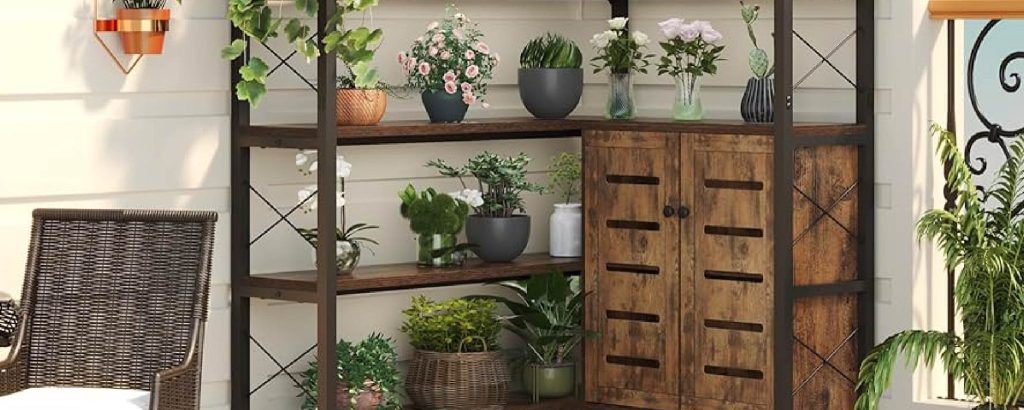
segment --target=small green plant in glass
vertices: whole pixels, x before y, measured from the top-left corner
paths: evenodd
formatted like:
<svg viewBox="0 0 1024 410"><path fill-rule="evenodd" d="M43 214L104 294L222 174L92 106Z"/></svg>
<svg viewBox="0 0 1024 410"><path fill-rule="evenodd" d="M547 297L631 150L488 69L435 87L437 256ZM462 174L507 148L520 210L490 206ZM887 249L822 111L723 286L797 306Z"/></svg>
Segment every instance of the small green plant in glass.
<svg viewBox="0 0 1024 410"><path fill-rule="evenodd" d="M446 194L438 192L431 187L419 193L411 184L398 193L402 203L400 209L401 215L409 221L410 229L418 235L418 263L422 266L439 267L462 265L465 251L471 247L467 244L458 244L457 236L462 230L470 210L469 205Z"/></svg>

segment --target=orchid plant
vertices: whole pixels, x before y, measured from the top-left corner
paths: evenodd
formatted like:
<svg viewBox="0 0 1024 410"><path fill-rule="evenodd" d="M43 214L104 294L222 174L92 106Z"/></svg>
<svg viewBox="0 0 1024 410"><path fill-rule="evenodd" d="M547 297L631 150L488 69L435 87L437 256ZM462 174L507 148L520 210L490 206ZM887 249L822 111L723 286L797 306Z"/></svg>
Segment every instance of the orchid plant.
<svg viewBox="0 0 1024 410"><path fill-rule="evenodd" d="M598 50L598 55L592 59L595 74L605 70L615 74L628 74L632 72L646 73L650 58L655 57L651 54L645 54L646 47L650 42L649 36L640 31L634 31L630 33L627 27L628 18L620 17L608 20L609 29L601 33L595 34L589 42Z"/></svg>
<svg viewBox="0 0 1024 410"><path fill-rule="evenodd" d="M410 50L399 53L397 59L407 77L408 86L423 92L444 92L452 95L461 94L463 101L468 105L480 102L485 109L489 106L484 100L487 92L487 84L500 62L500 56L483 41L483 34L475 23L462 13L453 7L448 7L446 18L429 24L426 33L415 40Z"/></svg>
<svg viewBox="0 0 1024 410"><path fill-rule="evenodd" d="M377 244L376 240L363 236L357 236L356 234L363 235L362 231L379 229L379 226L362 223L347 226L345 207L346 203L345 192L345 179L351 175L352 164L346 161L340 154L336 159L336 174L338 185L336 192L336 205L340 212L339 228L336 229L337 235L336 245L340 254L347 251L349 247L360 247L360 245ZM317 173L319 164L317 150L300 150L295 156L295 164L301 174L305 176L309 176ZM312 212L318 209L317 193L319 189L315 184L301 188L298 192L298 206L306 213ZM316 247L318 229L299 229L301 236L309 242L312 246Z"/></svg>

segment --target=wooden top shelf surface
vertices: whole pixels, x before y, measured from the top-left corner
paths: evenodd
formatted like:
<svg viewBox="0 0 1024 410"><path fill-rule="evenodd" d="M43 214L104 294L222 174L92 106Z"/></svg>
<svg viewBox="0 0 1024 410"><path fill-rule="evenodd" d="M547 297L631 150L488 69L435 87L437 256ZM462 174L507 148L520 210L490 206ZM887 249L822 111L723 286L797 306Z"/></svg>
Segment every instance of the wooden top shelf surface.
<svg viewBox="0 0 1024 410"><path fill-rule="evenodd" d="M488 264L476 259L468 260L464 266L456 268L420 268L414 263L380 265L360 267L350 276L337 276L338 295L360 294L393 290L425 288L500 281L547 273L557 269L566 272L581 272L582 260L574 258L554 258L544 254L526 254L509 263ZM292 272L251 275L241 287L244 296L312 303L316 301L316 271L298 271Z"/></svg>
<svg viewBox="0 0 1024 410"><path fill-rule="evenodd" d="M530 118L505 118L472 120L457 124L436 124L425 121L402 121L386 122L373 126L338 126L338 145L360 145L462 141L570 137L580 136L583 130L646 131L712 134L755 135L774 135L773 124L754 124L737 121L715 120L687 122L673 121L665 119L643 119L624 121L614 121L596 117L572 117L560 120L541 120ZM242 127L242 145L250 147L293 148L315 149L316 124L295 124L291 125L263 125ZM863 135L865 126L854 124L798 123L795 127L795 135L805 137L838 137Z"/></svg>

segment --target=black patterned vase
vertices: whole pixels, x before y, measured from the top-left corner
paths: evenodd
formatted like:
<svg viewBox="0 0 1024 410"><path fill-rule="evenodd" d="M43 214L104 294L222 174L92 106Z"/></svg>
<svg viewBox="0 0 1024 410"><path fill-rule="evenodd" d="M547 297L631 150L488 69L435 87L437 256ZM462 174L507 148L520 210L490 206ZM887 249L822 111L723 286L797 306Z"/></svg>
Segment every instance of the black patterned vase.
<svg viewBox="0 0 1024 410"><path fill-rule="evenodd" d="M746 122L757 123L770 123L774 121L774 113L773 109L775 88L773 79L767 78L755 78L751 77L748 81L741 103L740 109L742 117Z"/></svg>

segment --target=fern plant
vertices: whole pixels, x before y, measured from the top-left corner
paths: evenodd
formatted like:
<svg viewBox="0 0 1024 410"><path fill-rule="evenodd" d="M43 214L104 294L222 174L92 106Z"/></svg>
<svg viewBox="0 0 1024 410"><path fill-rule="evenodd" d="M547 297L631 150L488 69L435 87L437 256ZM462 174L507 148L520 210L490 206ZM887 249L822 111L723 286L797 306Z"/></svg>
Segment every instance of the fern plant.
<svg viewBox="0 0 1024 410"><path fill-rule="evenodd" d="M962 336L933 331L909 330L895 334L873 349L862 362L857 387L859 396L856 405L857 410L874 410L883 391L891 384L892 369L900 354L905 355L907 365L913 368L920 362L931 368L940 359L950 374L963 383L966 393L981 403L976 409L1012 409L1024 391L1024 287L1021 267L1024 263L1024 218L1020 213L1024 203L1024 142L1019 141L1011 147L1009 159L1000 170L995 184L985 196L979 193L952 133L933 125L932 133L938 137L937 153L940 160L950 165L946 179L957 194L953 210L935 209L927 212L917 224L918 237L935 242L944 255L946 267L960 271L954 285L957 312L963 320L964 331Z"/></svg>
<svg viewBox="0 0 1024 410"><path fill-rule="evenodd" d="M576 43L558 34L548 33L528 42L521 53L520 59L521 67L528 69L538 68L559 69L579 69L582 64L582 54Z"/></svg>

